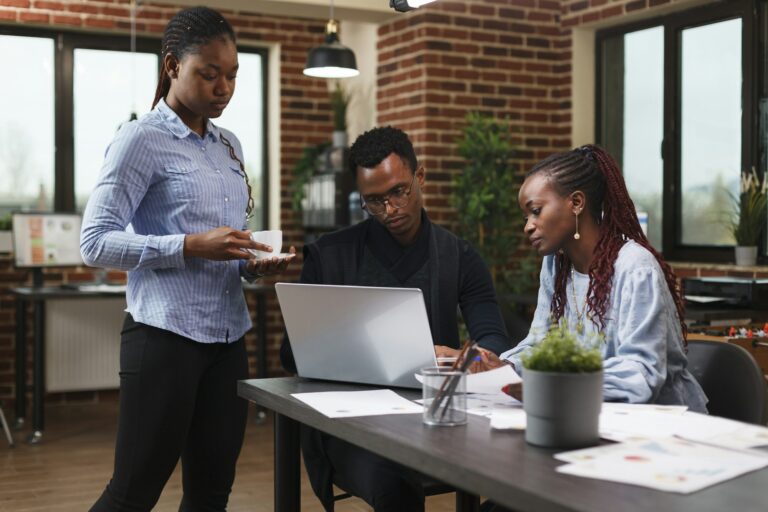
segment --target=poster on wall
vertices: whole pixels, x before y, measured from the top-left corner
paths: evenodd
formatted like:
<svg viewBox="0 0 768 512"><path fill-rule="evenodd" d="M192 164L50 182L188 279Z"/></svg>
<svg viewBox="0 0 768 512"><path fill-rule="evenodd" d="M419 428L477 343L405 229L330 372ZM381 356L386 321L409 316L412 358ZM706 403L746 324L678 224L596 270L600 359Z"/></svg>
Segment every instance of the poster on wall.
<svg viewBox="0 0 768 512"><path fill-rule="evenodd" d="M13 233L13 247L15 266L22 268L33 268L49 266L71 266L83 264L79 246L81 222L80 214L64 213L14 213L12 217Z"/></svg>

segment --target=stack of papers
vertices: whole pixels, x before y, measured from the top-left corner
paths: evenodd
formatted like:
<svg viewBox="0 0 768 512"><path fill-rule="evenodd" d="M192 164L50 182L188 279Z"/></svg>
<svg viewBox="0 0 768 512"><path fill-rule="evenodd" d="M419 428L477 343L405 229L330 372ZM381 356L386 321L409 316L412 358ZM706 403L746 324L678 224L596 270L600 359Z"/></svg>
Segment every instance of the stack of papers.
<svg viewBox="0 0 768 512"><path fill-rule="evenodd" d="M768 466L768 456L764 454L755 454L706 445L677 438L659 438L653 440L629 442L557 454L554 458L570 463L555 469L561 473L637 485L664 491L687 494L752 471Z"/></svg>

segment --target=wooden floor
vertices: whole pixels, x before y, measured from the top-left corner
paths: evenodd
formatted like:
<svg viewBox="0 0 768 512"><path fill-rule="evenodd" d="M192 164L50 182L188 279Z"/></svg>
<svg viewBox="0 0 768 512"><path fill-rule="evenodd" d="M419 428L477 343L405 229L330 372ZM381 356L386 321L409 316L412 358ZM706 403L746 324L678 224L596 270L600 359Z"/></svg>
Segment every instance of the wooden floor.
<svg viewBox="0 0 768 512"><path fill-rule="evenodd" d="M0 512L86 512L100 494L111 475L117 419L117 404L100 404L95 405L72 405L49 407L46 412L46 428L43 443L33 446L24 442L29 431L15 431L16 448L8 448L4 438L0 438ZM242 452L238 462L237 474L228 510L234 512L267 512L273 510L273 447L272 420L270 416L261 426L250 418ZM163 512L176 512L181 498L180 466L178 467L166 487L155 510ZM427 511L432 512L454 511L454 494L427 498ZM322 508L313 494L304 473L302 484L302 511L322 512ZM359 499L349 499L338 503L335 509L340 512L365 511L372 510Z"/></svg>

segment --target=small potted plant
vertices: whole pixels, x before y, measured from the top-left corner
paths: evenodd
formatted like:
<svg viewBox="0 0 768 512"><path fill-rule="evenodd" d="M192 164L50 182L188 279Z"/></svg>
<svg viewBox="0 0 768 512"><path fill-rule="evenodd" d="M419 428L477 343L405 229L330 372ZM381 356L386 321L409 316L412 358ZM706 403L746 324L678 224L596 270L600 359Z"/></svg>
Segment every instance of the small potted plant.
<svg viewBox="0 0 768 512"><path fill-rule="evenodd" d="M766 205L768 200L765 181L761 182L753 168L751 173L742 176L741 185L741 194L737 197L731 194L734 210L729 225L736 244L735 251L736 264L742 266L752 266L756 264L757 248L764 230L766 217Z"/></svg>
<svg viewBox="0 0 768 512"><path fill-rule="evenodd" d="M603 374L601 353L598 347L598 341L580 342L562 319L551 328L540 342L533 346L530 352L522 357L523 373L523 403L527 419L525 441L535 445L551 448L577 448L596 444L599 438L598 424L602 401Z"/></svg>

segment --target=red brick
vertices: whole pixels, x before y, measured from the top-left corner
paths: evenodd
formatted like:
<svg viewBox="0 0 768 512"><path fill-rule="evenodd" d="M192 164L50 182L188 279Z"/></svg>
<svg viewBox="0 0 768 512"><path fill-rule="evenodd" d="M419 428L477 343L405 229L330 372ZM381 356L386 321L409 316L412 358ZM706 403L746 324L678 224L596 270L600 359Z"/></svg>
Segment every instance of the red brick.
<svg viewBox="0 0 768 512"><path fill-rule="evenodd" d="M89 27L100 28L115 28L115 21L111 19L99 18L95 18L89 17L85 19L85 26Z"/></svg>
<svg viewBox="0 0 768 512"><path fill-rule="evenodd" d="M30 0L0 0L0 6L14 7L21 8L30 8Z"/></svg>
<svg viewBox="0 0 768 512"><path fill-rule="evenodd" d="M600 11L601 17L603 19L620 15L623 13L624 6L622 5L611 6Z"/></svg>
<svg viewBox="0 0 768 512"><path fill-rule="evenodd" d="M19 12L19 20L23 22L44 23L48 23L49 19L49 15L47 13L33 12Z"/></svg>
<svg viewBox="0 0 768 512"><path fill-rule="evenodd" d="M41 1L34 1L34 8L38 9L53 10L64 10L64 6L61 2Z"/></svg>
<svg viewBox="0 0 768 512"><path fill-rule="evenodd" d="M0 10L0 20L8 20L12 21L16 19L16 12L14 11L8 11Z"/></svg>
<svg viewBox="0 0 768 512"><path fill-rule="evenodd" d="M68 11L78 13L97 14L100 12L99 7L91 5L75 4L70 4L66 6Z"/></svg>
<svg viewBox="0 0 768 512"><path fill-rule="evenodd" d="M82 26L82 20L80 17L70 16L66 16L54 15L52 18L52 23L57 25L61 25Z"/></svg>
<svg viewBox="0 0 768 512"><path fill-rule="evenodd" d="M636 0L626 4L625 9L626 7L626 12L631 12L637 10L643 9L647 7L647 0Z"/></svg>

